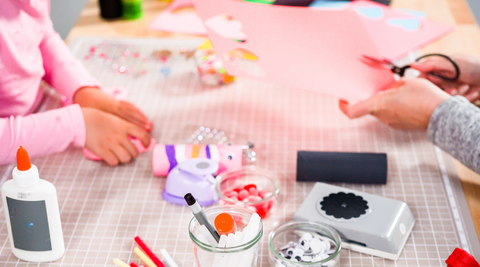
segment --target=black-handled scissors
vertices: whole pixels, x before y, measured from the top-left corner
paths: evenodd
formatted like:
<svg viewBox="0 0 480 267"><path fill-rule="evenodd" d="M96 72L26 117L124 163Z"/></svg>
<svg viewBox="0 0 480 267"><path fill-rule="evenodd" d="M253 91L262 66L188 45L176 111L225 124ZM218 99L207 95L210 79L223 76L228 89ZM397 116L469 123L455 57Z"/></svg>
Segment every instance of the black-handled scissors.
<svg viewBox="0 0 480 267"><path fill-rule="evenodd" d="M411 68L410 64L402 67L399 67L389 61L384 59L380 60L363 54L363 60L367 63L373 63L382 65L390 69L394 74L398 74L400 77L404 76L406 69ZM438 77L444 80L454 82L459 78L460 74L460 70L458 66L455 61L448 56L441 54L428 54L420 57L415 60L418 61L424 58L429 57L436 56L444 58L450 62L453 66L455 70L455 77L447 77L437 73L429 72L430 75Z"/></svg>

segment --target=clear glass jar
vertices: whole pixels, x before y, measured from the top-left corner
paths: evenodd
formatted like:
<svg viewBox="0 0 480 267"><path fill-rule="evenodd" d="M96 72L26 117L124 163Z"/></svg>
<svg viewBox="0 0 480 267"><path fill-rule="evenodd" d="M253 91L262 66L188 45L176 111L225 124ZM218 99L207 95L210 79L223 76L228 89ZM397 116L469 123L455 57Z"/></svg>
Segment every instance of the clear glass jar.
<svg viewBox="0 0 480 267"><path fill-rule="evenodd" d="M224 267L228 266L245 267L257 267L258 249L259 242L263 234L263 225L261 219L259 223L258 230L254 233L250 234L251 237L240 245L231 247L221 247L210 245L205 238L200 238L201 233L200 226L196 218L194 216L189 223L189 235L194 244L194 251L197 264L198 267ZM240 231L244 230L253 215L252 211L242 207L231 205L225 206L216 206L203 210L209 221L213 223L216 216L222 213L228 213L234 218L236 226L236 234Z"/></svg>
<svg viewBox="0 0 480 267"><path fill-rule="evenodd" d="M268 241L269 249L269 262L271 267L295 267L299 266L304 267L308 266L315 267L325 266L332 267L340 266L341 238L335 230L329 226L320 223L309 221L290 221L275 228L269 235ZM279 252L283 249L285 251L285 247L292 247L292 250L301 245L301 241L305 234L308 234L312 237L329 243L328 253L323 254L322 260L307 262L301 262L294 259L290 256L290 259L286 258L289 254L284 252L282 256ZM308 256L308 253L303 254Z"/></svg>
<svg viewBox="0 0 480 267"><path fill-rule="evenodd" d="M215 189L220 199L219 203L222 205L235 205L244 207L257 213L263 219L266 217L274 205L278 196L280 189L280 184L276 175L269 171L251 165L249 166L245 166L237 170L228 171L220 174L216 177L216 182ZM255 185L259 192L261 190L266 193L257 199L240 199L236 197L233 198L225 194L237 190L247 185Z"/></svg>

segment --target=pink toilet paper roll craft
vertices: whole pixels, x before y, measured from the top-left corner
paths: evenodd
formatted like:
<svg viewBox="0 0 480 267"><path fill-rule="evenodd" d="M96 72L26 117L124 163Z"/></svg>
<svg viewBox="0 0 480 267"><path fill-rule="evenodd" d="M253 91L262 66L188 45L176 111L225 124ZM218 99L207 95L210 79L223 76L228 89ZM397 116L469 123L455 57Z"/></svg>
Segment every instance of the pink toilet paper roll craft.
<svg viewBox="0 0 480 267"><path fill-rule="evenodd" d="M139 139L132 137L130 137L130 140L134 146L135 146L139 153L143 153L150 150L155 146L156 142L153 138L151 139L150 144L148 147L145 147ZM100 161L103 159L86 148L84 146L83 150L83 153L86 158L91 160Z"/></svg>
<svg viewBox="0 0 480 267"><path fill-rule="evenodd" d="M180 163L188 159L199 158L206 158L214 160L219 163L218 173L228 170L236 169L242 167L243 152L242 145L216 145L194 144L178 144L174 145L162 144L158 144L154 146L153 155L153 171L155 176L165 176L176 166Z"/></svg>

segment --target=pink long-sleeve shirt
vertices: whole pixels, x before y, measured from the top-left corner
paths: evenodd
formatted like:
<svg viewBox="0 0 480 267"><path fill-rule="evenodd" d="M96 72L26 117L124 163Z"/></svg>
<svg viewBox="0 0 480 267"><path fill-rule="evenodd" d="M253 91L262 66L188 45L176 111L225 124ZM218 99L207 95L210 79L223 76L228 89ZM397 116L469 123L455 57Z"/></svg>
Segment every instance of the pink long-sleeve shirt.
<svg viewBox="0 0 480 267"><path fill-rule="evenodd" d="M42 79L53 87L61 94L67 96L70 100L79 88L87 86L97 86L97 81L85 70L80 62L74 58L59 35L54 31L52 23L49 17L49 0L0 0L0 165L14 161L17 148L21 145L25 147L31 157L39 156L61 151L70 145L83 146L85 142L85 123L80 107L76 105L35 114L31 114L37 107L43 95L40 85Z"/></svg>

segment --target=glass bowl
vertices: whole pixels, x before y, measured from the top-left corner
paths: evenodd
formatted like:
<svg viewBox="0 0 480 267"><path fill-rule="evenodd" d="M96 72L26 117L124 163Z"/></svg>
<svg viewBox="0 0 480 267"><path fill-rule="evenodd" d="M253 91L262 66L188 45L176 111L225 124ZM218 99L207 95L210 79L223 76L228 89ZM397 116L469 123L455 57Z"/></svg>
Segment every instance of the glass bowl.
<svg viewBox="0 0 480 267"><path fill-rule="evenodd" d="M253 166L246 166L240 169L221 173L216 178L216 182L215 189L220 199L219 202L222 205L235 205L244 207L258 214L263 219L266 217L274 205L279 194L280 186L277 176L269 171Z"/></svg>
<svg viewBox="0 0 480 267"><path fill-rule="evenodd" d="M257 262L260 242L263 235L263 223L260 219L256 232L251 233L251 238L241 245L229 247L221 247L212 245L204 238L198 220L193 216L189 224L189 235L194 245L194 253L198 267L225 266L231 266L236 263L239 266L246 266L257 267ZM228 213L234 218L237 232L235 234L237 237L240 230L245 234L245 228L250 221L253 214L253 211L241 207L229 205L230 206L216 206L205 209L204 212L208 220L213 223L216 217L222 213Z"/></svg>
<svg viewBox="0 0 480 267"><path fill-rule="evenodd" d="M268 241L269 250L268 254L270 266L275 267L290 266L288 267L307 266L315 267L326 266L333 267L340 266L341 238L335 230L329 226L320 223L309 221L291 221L277 227L269 234Z"/></svg>

